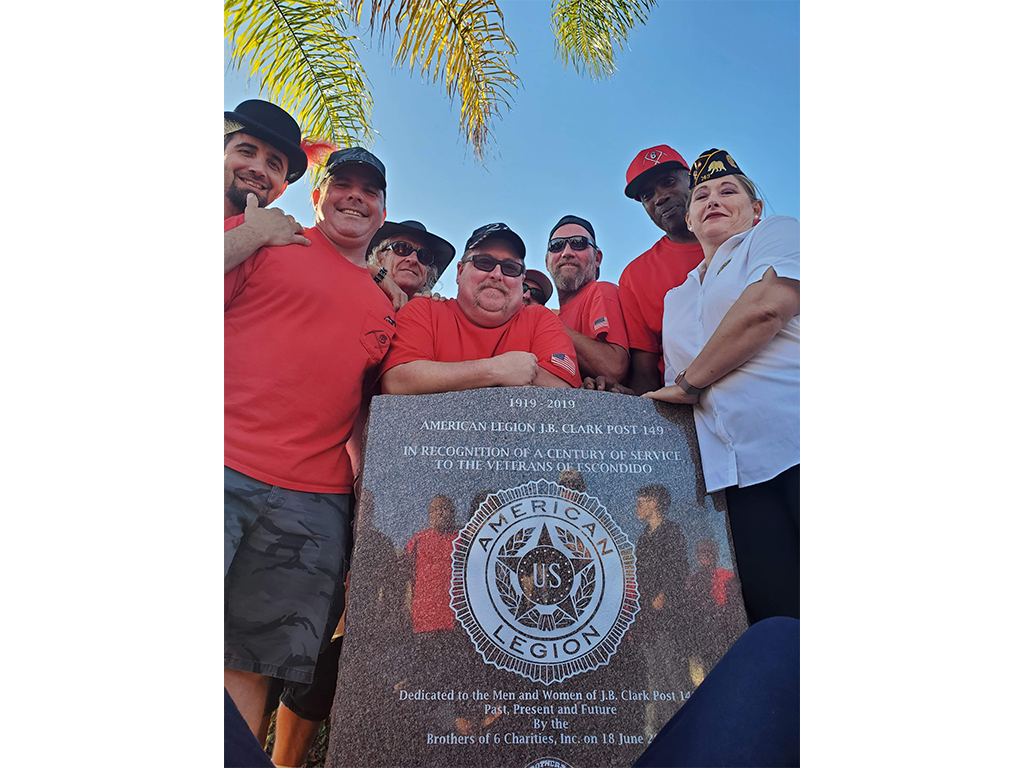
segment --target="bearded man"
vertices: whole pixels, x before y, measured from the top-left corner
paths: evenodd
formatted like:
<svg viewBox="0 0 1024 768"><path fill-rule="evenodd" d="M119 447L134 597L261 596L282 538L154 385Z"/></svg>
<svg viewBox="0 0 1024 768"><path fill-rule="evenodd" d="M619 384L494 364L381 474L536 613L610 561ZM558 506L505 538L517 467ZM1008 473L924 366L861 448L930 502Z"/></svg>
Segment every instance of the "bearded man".
<svg viewBox="0 0 1024 768"><path fill-rule="evenodd" d="M547 248L546 267L557 289L560 307L558 315L574 345L582 376L594 378L601 376L615 382L622 382L629 368L630 358L626 327L619 301L617 285L596 280L603 255L597 245L593 226L586 219L566 214L551 229Z"/></svg>

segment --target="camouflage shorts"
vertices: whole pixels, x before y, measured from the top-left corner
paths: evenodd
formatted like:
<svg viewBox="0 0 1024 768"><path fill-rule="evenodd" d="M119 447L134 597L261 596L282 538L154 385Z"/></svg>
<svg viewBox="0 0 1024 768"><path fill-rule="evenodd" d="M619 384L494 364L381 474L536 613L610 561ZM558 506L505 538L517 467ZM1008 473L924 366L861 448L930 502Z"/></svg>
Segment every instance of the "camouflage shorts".
<svg viewBox="0 0 1024 768"><path fill-rule="evenodd" d="M334 629L326 626L335 589L341 589L349 559L351 543L351 497L346 494L324 494L293 491L267 484L225 467L225 667L303 683L311 682L318 654Z"/></svg>

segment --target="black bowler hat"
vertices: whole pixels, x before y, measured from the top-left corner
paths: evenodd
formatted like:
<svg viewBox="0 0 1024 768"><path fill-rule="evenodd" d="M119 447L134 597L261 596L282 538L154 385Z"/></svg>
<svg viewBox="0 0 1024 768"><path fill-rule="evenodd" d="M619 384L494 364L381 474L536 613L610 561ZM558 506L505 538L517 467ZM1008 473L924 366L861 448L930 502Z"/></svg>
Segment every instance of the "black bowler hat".
<svg viewBox="0 0 1024 768"><path fill-rule="evenodd" d="M429 232L422 223L414 220L408 220L401 222L385 222L372 238L367 251L367 255L381 242L387 238L405 233L414 234L427 241L427 245L435 254L434 262L439 276L451 262L455 255L455 249L452 244L440 237Z"/></svg>
<svg viewBox="0 0 1024 768"><path fill-rule="evenodd" d="M285 154L288 161L288 171L285 181L292 183L302 177L306 171L308 162L306 154L301 146L301 131L298 124L291 115L273 103L262 100L248 100L239 104L234 111L224 113L225 123L225 135L241 130L267 142Z"/></svg>
<svg viewBox="0 0 1024 768"><path fill-rule="evenodd" d="M489 238L496 238L503 239L511 243L525 263L526 255L526 247L524 241L504 223L498 223L485 225L475 230L467 241L465 249L467 251Z"/></svg>
<svg viewBox="0 0 1024 768"><path fill-rule="evenodd" d="M386 190L386 183L385 166L376 156L364 148L356 146L337 150L329 155L325 167L325 175L332 175L337 168L343 164L354 163L367 166L377 177L378 184L381 190Z"/></svg>

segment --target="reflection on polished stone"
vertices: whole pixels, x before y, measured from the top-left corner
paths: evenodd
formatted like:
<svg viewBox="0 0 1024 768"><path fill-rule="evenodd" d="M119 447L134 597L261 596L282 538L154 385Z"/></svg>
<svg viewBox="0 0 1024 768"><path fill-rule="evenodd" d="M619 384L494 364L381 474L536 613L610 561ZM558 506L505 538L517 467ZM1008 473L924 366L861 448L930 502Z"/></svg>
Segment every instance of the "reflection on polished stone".
<svg viewBox="0 0 1024 768"><path fill-rule="evenodd" d="M746 627L722 494L705 494L690 408L602 392L521 387L411 397L381 396L372 399L338 686L332 718L328 768L364 766L629 766Z"/></svg>

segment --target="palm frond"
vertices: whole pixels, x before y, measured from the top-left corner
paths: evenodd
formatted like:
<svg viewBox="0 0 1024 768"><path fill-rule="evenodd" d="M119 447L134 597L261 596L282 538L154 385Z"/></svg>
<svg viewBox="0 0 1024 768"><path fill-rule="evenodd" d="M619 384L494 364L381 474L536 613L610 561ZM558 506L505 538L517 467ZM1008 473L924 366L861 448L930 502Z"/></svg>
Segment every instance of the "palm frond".
<svg viewBox="0 0 1024 768"><path fill-rule="evenodd" d="M504 29L504 19L495 0L370 0L370 33L383 37L392 33L398 40L394 66L408 65L414 73L419 66L420 74L434 82L443 79L448 98L460 100L460 130L480 161L485 155L493 120L501 118L501 110L510 108L518 81L509 64L518 51ZM344 0L352 18L361 19L365 0Z"/></svg>
<svg viewBox="0 0 1024 768"><path fill-rule="evenodd" d="M394 6L398 3L400 8L406 4L404 0L370 0L370 17L368 26L371 36L375 31L381 39L386 34L389 28L393 26L396 16L394 12ZM357 25L362 24L362 10L366 0L341 0L349 10L351 16Z"/></svg>
<svg viewBox="0 0 1024 768"><path fill-rule="evenodd" d="M614 50L616 45L620 51L625 48L629 34L636 25L645 23L650 9L656 4L656 0L557 0L552 7L552 29L555 36L556 56L561 58L565 67L571 63L579 74L585 74L588 69L595 80L610 76L615 73Z"/></svg>
<svg viewBox="0 0 1024 768"><path fill-rule="evenodd" d="M344 34L347 24L345 11L329 0L225 0L225 34L231 44L230 62L237 70L247 60L250 76L258 79L260 92L293 115L299 123L304 137L327 140L341 146L372 143L370 112L373 102L365 81L365 73L353 45L359 37Z"/></svg>

